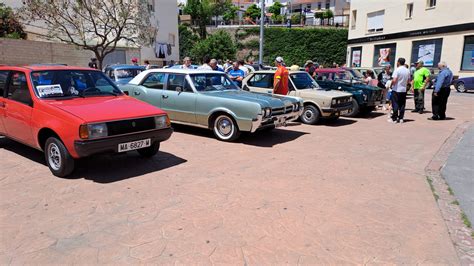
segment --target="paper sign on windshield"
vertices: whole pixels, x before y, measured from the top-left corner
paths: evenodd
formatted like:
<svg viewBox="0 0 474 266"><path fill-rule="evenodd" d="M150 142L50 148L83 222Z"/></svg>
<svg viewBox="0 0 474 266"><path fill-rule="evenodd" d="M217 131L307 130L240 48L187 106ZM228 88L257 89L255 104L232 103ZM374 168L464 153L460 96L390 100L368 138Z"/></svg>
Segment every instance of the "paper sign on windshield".
<svg viewBox="0 0 474 266"><path fill-rule="evenodd" d="M53 84L51 85L40 85L36 86L36 88L38 92L40 97L55 96L63 96L63 92L61 87L60 84Z"/></svg>

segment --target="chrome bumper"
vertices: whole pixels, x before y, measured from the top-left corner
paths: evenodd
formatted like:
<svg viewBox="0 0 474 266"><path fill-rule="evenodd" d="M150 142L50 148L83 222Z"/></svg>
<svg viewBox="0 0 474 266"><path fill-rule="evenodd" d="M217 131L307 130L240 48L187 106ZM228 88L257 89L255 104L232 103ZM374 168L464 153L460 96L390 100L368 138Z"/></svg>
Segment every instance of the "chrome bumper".
<svg viewBox="0 0 474 266"><path fill-rule="evenodd" d="M258 117L252 121L252 124L251 133L253 133L259 129L262 128L270 126L278 127L282 126L286 126L287 123L296 120L300 117L303 112L303 108L299 108L301 109L298 111L293 112L285 114L278 115L272 116L268 118L263 118L262 115L258 115Z"/></svg>

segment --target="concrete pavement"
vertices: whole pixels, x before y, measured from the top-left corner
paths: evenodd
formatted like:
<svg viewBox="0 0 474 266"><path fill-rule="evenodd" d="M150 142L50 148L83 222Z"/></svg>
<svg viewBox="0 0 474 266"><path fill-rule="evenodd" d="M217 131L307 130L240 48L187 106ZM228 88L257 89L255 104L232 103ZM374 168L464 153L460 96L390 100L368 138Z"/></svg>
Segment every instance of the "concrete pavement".
<svg viewBox="0 0 474 266"><path fill-rule="evenodd" d="M314 126L296 125L266 133L244 136L239 143L223 143L214 139L210 131L180 126L168 142L162 144L162 152L150 161L142 160L134 153L116 156L99 156L79 161L79 167L72 179L62 179L52 176L43 161L41 153L8 140L0 140L0 155L2 165L0 173L0 264L80 263L85 264L107 263L218 264L360 264L364 263L423 264L459 264L459 260L425 176L424 168L451 133L461 123L473 120L472 99L453 92L448 107L448 116L455 118L444 121L428 121L429 114L407 114L407 124L387 124L385 114L376 113L364 118L342 119L336 123ZM414 106L411 98L407 106Z"/></svg>
<svg viewBox="0 0 474 266"><path fill-rule="evenodd" d="M464 136L450 155L446 164L442 171L443 176L453 191L460 204L461 207L471 222L474 222L474 126L472 126L466 131Z"/></svg>

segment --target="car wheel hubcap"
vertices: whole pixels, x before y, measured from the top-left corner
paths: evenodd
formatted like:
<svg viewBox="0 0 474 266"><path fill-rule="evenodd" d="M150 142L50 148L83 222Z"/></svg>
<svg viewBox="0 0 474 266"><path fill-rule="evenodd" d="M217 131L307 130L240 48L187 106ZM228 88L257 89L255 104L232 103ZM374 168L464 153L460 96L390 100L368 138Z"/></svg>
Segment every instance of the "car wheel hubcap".
<svg viewBox="0 0 474 266"><path fill-rule="evenodd" d="M48 157L49 165L55 170L59 170L61 166L61 155L59 149L59 148L56 144L52 143L51 143L48 148Z"/></svg>
<svg viewBox="0 0 474 266"><path fill-rule="evenodd" d="M306 120L310 120L313 119L314 114L313 113L311 110L306 110L304 113L304 117Z"/></svg>
<svg viewBox="0 0 474 266"><path fill-rule="evenodd" d="M220 118L217 123L217 129L220 134L225 137L229 136L232 132L233 127L232 123L228 118L224 117L222 118Z"/></svg>
<svg viewBox="0 0 474 266"><path fill-rule="evenodd" d="M465 89L465 88L464 84L459 84L458 87L460 91L464 91Z"/></svg>

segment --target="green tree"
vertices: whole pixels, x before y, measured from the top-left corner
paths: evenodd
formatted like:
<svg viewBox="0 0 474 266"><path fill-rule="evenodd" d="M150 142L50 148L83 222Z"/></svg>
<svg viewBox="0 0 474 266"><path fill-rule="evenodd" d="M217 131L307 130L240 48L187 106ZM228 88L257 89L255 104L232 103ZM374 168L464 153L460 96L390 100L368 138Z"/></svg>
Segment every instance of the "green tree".
<svg viewBox="0 0 474 266"><path fill-rule="evenodd" d="M261 9L255 4L251 4L247 9L245 13L245 16L252 18L254 20L259 17L261 16Z"/></svg>
<svg viewBox="0 0 474 266"><path fill-rule="evenodd" d="M230 8L226 10L223 15L223 20L227 23L228 23L235 20L237 15L237 10L238 12L239 8L233 5L229 7Z"/></svg>
<svg viewBox="0 0 474 266"><path fill-rule="evenodd" d="M273 17L275 17L281 14L281 9L283 6L280 2L276 1L277 2L274 2L272 6L268 7L268 12L272 13L272 19L276 19Z"/></svg>
<svg viewBox="0 0 474 266"><path fill-rule="evenodd" d="M329 25L330 19L334 17L334 15L332 11L328 9L329 10L327 10L324 12L322 17L324 18L322 19L327 19L327 25Z"/></svg>
<svg viewBox="0 0 474 266"><path fill-rule="evenodd" d="M5 38L22 39L26 39L27 35L24 31L23 27L16 17L13 11L10 7L4 6L6 5L0 2L0 37Z"/></svg>
<svg viewBox="0 0 474 266"><path fill-rule="evenodd" d="M206 26L210 24L212 17L214 8L212 0L188 0L186 5L183 10L185 14L191 15L192 24L198 27L199 31L199 35L201 39L205 39L207 37L207 33Z"/></svg>
<svg viewBox="0 0 474 266"><path fill-rule="evenodd" d="M28 22L37 21L42 21L48 31L45 37L48 39L53 39L68 43L93 52L98 61L99 68L102 68L102 63L106 55L111 53L116 49L118 42L123 42L132 43L138 45L151 45L155 40L157 29L151 26L147 0L126 1L106 0L78 0L74 1L54 0L23 0L24 5L18 12L24 20Z"/></svg>
<svg viewBox="0 0 474 266"><path fill-rule="evenodd" d="M190 55L197 60L201 60L206 55L212 58L219 59L223 59L234 58L237 50L236 46L232 40L231 36L227 32L222 30L217 30L214 34L210 35L207 39L198 41L191 50Z"/></svg>
<svg viewBox="0 0 474 266"><path fill-rule="evenodd" d="M200 39L187 25L179 25L179 47L180 55L181 59L187 56L190 56L190 53L192 49ZM197 58L193 58L194 61Z"/></svg>
<svg viewBox="0 0 474 266"><path fill-rule="evenodd" d="M301 22L302 16L299 12L298 14L293 14L291 17L291 23L294 24L300 24Z"/></svg>

